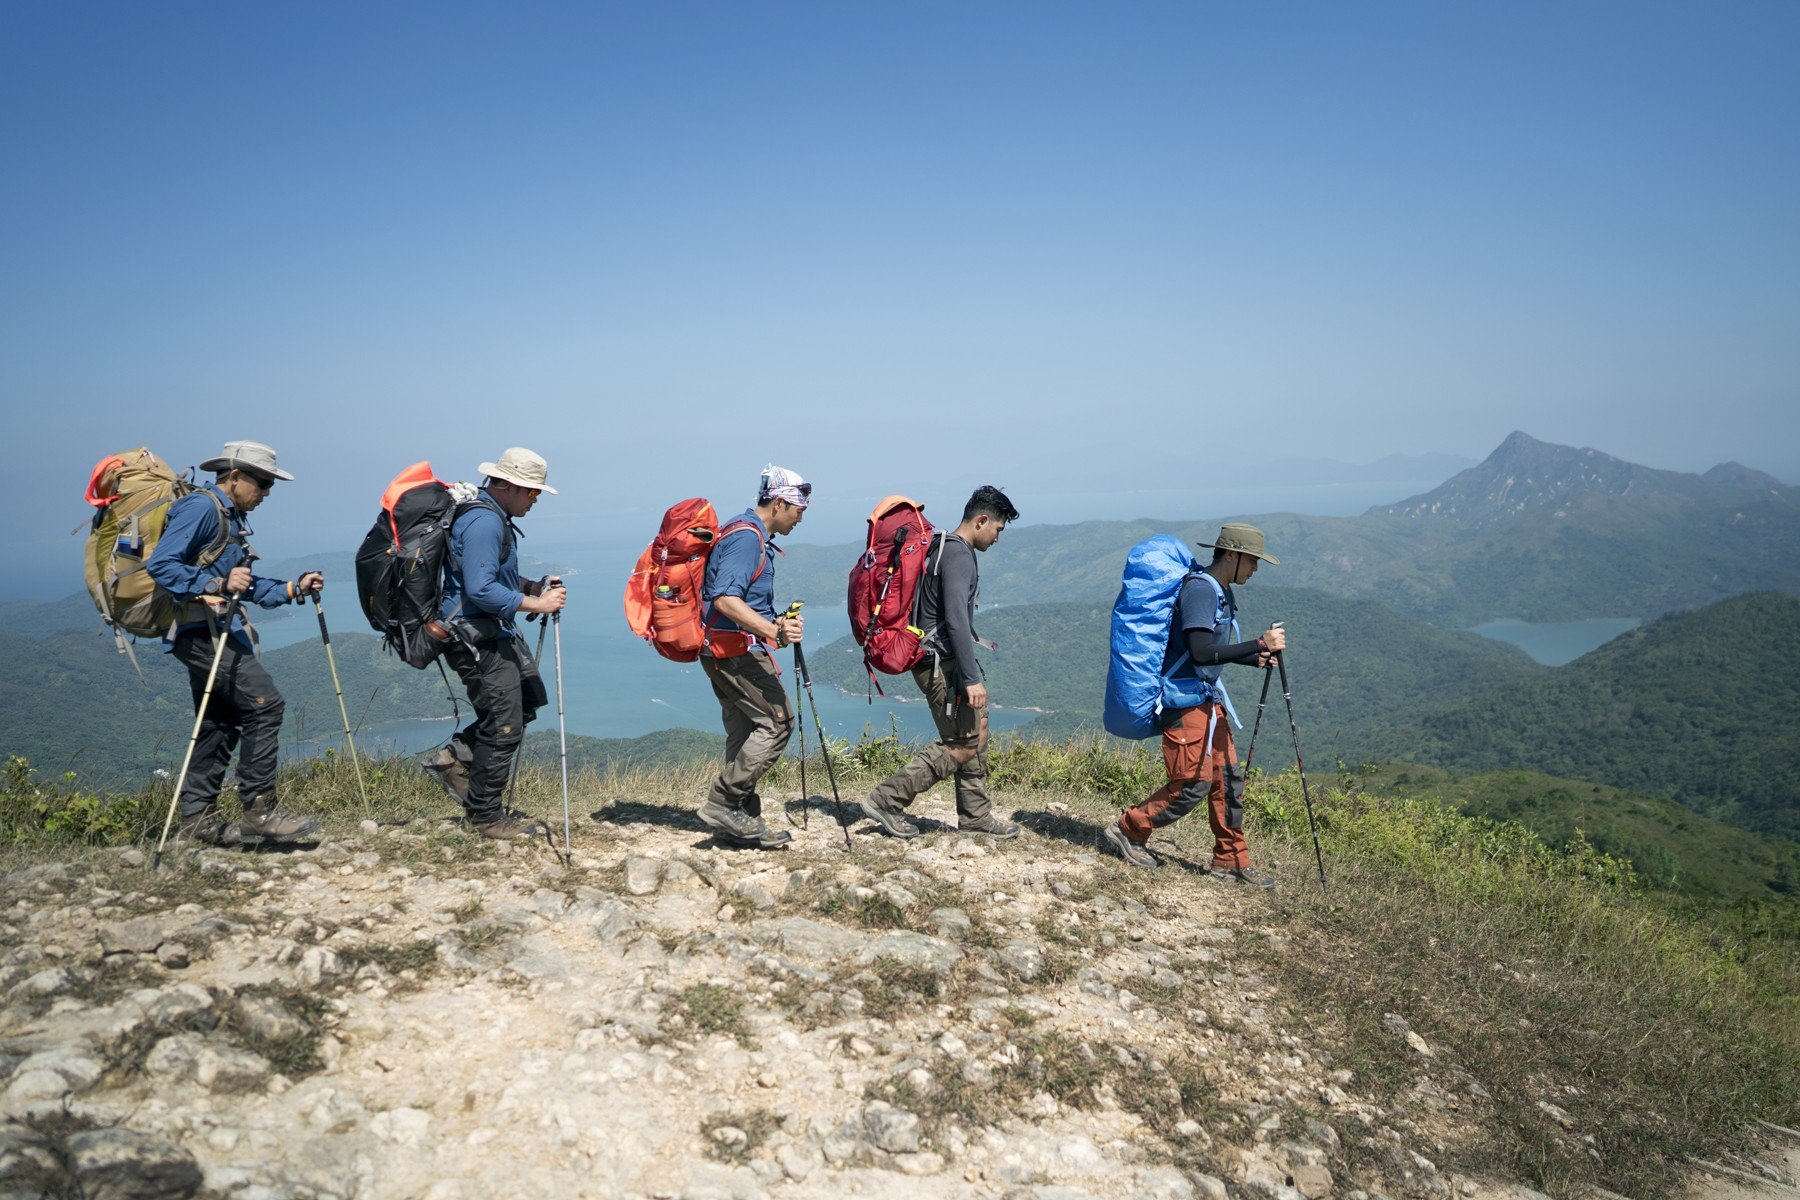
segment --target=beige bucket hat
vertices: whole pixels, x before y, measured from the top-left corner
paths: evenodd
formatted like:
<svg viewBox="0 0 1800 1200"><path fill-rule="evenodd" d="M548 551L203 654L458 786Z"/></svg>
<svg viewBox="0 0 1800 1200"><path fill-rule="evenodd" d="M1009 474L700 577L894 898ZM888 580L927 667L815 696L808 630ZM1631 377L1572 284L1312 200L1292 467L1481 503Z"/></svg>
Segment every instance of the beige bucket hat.
<svg viewBox="0 0 1800 1200"><path fill-rule="evenodd" d="M1274 565L1279 565L1279 560L1264 550L1264 533L1258 528L1249 524L1227 523L1222 526L1214 543L1197 542L1196 545L1225 551L1245 553Z"/></svg>
<svg viewBox="0 0 1800 1200"><path fill-rule="evenodd" d="M478 471L485 476L502 479L521 487L535 489L554 496L559 493L547 484L547 462L543 457L528 449L519 446L506 449L497 462L484 462L478 465Z"/></svg>
<svg viewBox="0 0 1800 1200"><path fill-rule="evenodd" d="M296 477L278 468L275 450L266 445L255 441L239 440L225 443L220 455L200 463L200 469L213 472L238 469L247 471L273 479L291 481Z"/></svg>

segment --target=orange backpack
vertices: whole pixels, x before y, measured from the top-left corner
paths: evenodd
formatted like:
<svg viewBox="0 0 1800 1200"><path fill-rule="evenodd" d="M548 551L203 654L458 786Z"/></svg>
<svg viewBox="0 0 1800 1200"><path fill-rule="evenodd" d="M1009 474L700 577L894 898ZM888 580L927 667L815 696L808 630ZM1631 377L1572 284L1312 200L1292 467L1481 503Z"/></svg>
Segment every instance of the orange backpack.
<svg viewBox="0 0 1800 1200"><path fill-rule="evenodd" d="M754 525L736 520L720 529L713 504L703 498L690 498L666 510L659 533L641 555L625 587L623 601L627 621L634 634L650 642L661 656L679 662L694 662L707 647L715 658L732 658L748 652L753 640L740 630L709 630L701 595L708 555L723 536ZM753 580L762 573L764 563L760 559Z"/></svg>

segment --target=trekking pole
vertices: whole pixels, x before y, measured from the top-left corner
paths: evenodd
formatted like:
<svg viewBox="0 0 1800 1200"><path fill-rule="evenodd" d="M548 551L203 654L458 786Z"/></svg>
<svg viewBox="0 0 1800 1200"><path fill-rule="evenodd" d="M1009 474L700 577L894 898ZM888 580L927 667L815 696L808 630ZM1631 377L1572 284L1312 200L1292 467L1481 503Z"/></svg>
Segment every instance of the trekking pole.
<svg viewBox="0 0 1800 1200"><path fill-rule="evenodd" d="M818 712L815 695L801 644L796 641L793 646L796 670L809 702L814 720L816 732L832 789L839 824L844 833L846 850L850 850L852 846L848 822L845 817L843 804L836 780L829 747ZM804 602L794 601L783 616L797 615Z"/></svg>
<svg viewBox="0 0 1800 1200"><path fill-rule="evenodd" d="M360 770L360 764L354 745L353 736L325 617L323 612L321 594L315 590L311 597L315 610L343 725L346 741L365 815L370 817L372 810Z"/></svg>
<svg viewBox="0 0 1800 1200"><path fill-rule="evenodd" d="M223 653L240 600L240 595L234 592L229 601L223 618L223 633L215 632L215 651L205 687L197 711L194 725L180 771L176 781L152 864L152 871L159 869L160 863L182 791L186 780L221 662Z"/></svg>
<svg viewBox="0 0 1800 1200"><path fill-rule="evenodd" d="M1297 769L1300 777L1318 869L1322 892L1328 889L1318 835L1316 818L1311 802L1302 759L1298 732L1293 713L1290 688L1284 653L1277 652L1275 659L1281 678L1283 693L1293 737Z"/></svg>
<svg viewBox="0 0 1800 1200"><path fill-rule="evenodd" d="M796 688L794 709L799 737L799 763L802 819L798 824L794 821L790 810L785 813L791 825L796 825L804 830L809 829L810 813L810 797L806 773L806 745L802 713L800 672L796 667Z"/></svg>
<svg viewBox="0 0 1800 1200"><path fill-rule="evenodd" d="M572 840L570 818L570 807L563 677L562 650L560 631L560 611L551 614L550 620L554 630L553 642L556 663L557 699L561 769L561 779L565 836L565 863L572 862Z"/></svg>
<svg viewBox="0 0 1800 1200"><path fill-rule="evenodd" d="M1252 737L1244 763L1244 770L1247 777L1253 763L1256 744L1274 672L1273 665L1264 666L1265 678L1259 697ZM1276 622L1273 627L1279 628L1282 623Z"/></svg>
<svg viewBox="0 0 1800 1200"><path fill-rule="evenodd" d="M519 753L515 754L509 772L509 777L503 806L508 813L512 810L517 781L524 755L522 745ZM540 625L533 661L541 671L542 655L545 638L549 627L548 621L543 621ZM532 613L527 616L527 622L537 621L540 614ZM544 585L540 582L540 589Z"/></svg>

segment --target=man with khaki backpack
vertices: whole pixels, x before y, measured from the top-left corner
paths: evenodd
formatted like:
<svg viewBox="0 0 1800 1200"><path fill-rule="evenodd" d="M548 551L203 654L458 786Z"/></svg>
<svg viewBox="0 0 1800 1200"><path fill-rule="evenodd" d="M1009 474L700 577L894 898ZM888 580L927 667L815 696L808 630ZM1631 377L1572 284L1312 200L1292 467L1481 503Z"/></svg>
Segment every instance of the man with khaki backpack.
<svg viewBox="0 0 1800 1200"><path fill-rule="evenodd" d="M290 481L295 477L277 467L275 451L254 441L232 441L199 468L216 473L214 483L181 496L168 510L166 523L145 571L181 605L165 647L186 667L199 720L189 770L179 800L182 835L215 845L304 841L316 832L319 819L291 812L278 803L276 792L279 734L284 712L284 699L258 657L240 607L245 599L267 609L296 602L323 590L323 574L312 570L291 581L255 576L246 517L266 499L277 480ZM237 777L243 813L238 822L227 823L217 811L217 801L232 755L240 747ZM211 694L203 715L199 712L210 680Z"/></svg>

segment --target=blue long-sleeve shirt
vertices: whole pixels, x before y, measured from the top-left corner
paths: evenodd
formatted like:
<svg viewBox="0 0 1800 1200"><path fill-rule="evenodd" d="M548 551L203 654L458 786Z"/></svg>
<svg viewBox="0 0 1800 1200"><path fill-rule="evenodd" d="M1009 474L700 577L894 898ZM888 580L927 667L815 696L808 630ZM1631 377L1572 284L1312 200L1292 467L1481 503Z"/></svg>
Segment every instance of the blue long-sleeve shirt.
<svg viewBox="0 0 1800 1200"><path fill-rule="evenodd" d="M454 519L450 540L450 554L445 563L445 585L440 613L444 618L489 616L498 618L507 630L517 636L511 625L523 600L515 525L508 536L509 523L487 490L483 488L484 503L473 505Z"/></svg>
<svg viewBox="0 0 1800 1200"><path fill-rule="evenodd" d="M244 514L237 510L224 490L213 484L177 499L169 510L164 529L145 568L155 582L185 604L207 594L209 580L223 581L233 568L247 561L246 535L250 532ZM291 601L289 581L253 576L246 600L269 609ZM230 526L225 546L216 561L204 567L197 564L202 554L219 537L219 509L207 493L211 493L223 507ZM175 637L207 631L210 625L204 619L178 623ZM231 634L247 646L241 615L234 617Z"/></svg>

